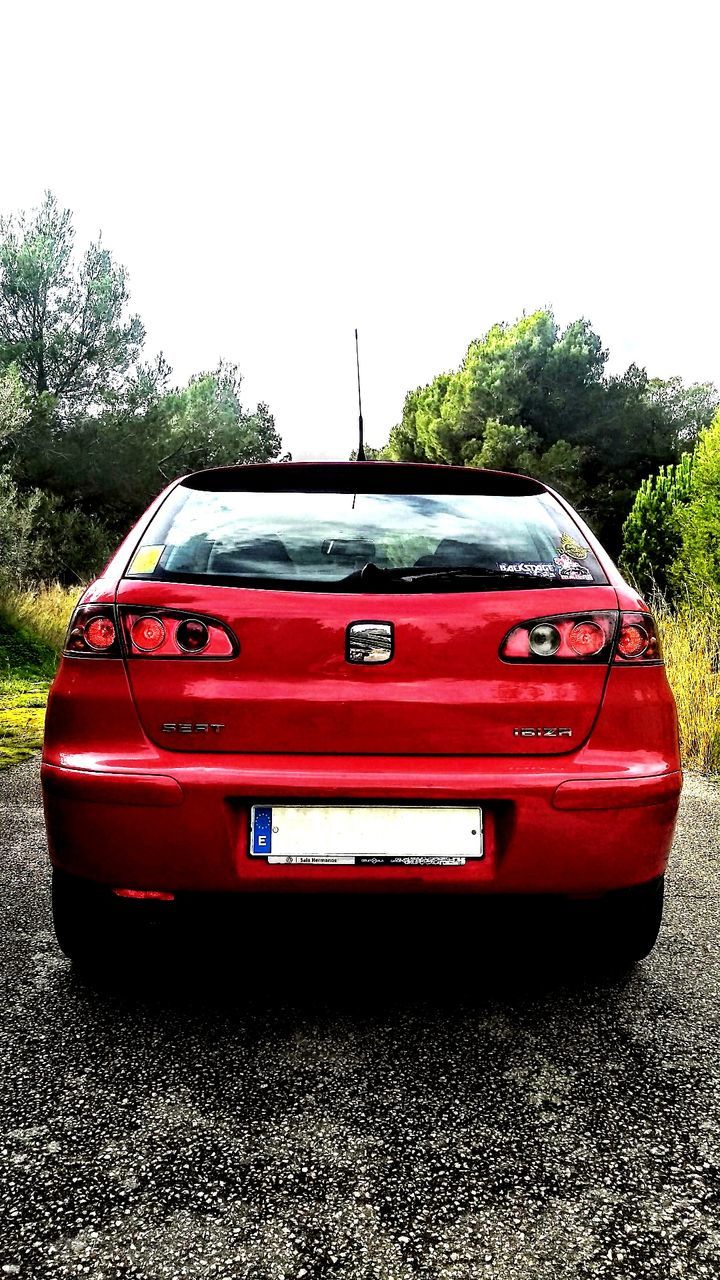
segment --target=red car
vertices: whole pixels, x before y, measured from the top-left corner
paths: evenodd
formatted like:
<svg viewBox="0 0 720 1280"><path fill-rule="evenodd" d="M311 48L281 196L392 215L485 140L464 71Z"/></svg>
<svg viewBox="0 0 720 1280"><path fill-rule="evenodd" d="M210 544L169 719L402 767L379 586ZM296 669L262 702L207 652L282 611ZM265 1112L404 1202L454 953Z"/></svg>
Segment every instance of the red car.
<svg viewBox="0 0 720 1280"><path fill-rule="evenodd" d="M172 484L153 504L76 607L49 700L42 772L57 937L69 957L86 962L113 947L122 956L123 931L153 902L157 911L208 894L532 894L596 900L597 943L609 959L629 963L649 953L662 916L663 880L682 783L675 710L652 617L585 525L563 499L535 479L473 468L371 463L254 465L203 471Z"/></svg>

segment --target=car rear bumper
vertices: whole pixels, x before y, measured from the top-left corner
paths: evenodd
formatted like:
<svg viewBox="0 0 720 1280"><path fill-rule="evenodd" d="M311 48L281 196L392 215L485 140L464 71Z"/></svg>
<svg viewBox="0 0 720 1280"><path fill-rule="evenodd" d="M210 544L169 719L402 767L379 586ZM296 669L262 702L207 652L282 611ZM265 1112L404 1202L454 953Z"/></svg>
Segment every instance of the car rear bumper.
<svg viewBox="0 0 720 1280"><path fill-rule="evenodd" d="M595 757L517 758L281 756L249 757L159 752L150 769L131 760L74 754L43 762L42 778L50 854L56 868L112 886L214 892L465 892L594 894L649 881L664 872L673 833L682 781L681 773L644 754L599 762ZM461 867L313 867L272 865L248 852L250 806L254 801L436 803L478 804L484 811L486 857Z"/></svg>

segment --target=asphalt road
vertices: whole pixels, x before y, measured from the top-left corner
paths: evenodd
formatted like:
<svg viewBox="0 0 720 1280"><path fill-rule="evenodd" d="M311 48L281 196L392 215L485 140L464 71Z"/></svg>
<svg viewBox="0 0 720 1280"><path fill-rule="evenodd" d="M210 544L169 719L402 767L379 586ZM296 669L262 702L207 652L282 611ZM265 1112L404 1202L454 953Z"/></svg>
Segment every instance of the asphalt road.
<svg viewBox="0 0 720 1280"><path fill-rule="evenodd" d="M204 942L169 960L156 978L136 975L120 986L93 985L75 975L53 942L36 761L0 775L2 1005L0 1060L0 1277L112 1277L319 1280L569 1280L578 1277L716 1277L720 1274L719 1065L720 956L717 868L720 790L696 778L687 783L662 936L651 958L622 981L567 974L562 951L546 960L547 943L556 930L509 915L494 932L487 916L406 917L402 926L373 906L346 916L295 906L292 919L254 915L224 952L207 952Z"/></svg>

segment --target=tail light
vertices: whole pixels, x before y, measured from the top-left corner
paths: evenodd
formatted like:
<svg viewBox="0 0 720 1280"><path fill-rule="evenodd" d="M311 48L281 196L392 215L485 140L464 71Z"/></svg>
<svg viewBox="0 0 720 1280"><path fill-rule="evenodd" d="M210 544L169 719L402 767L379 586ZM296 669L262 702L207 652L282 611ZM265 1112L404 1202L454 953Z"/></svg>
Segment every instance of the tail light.
<svg viewBox="0 0 720 1280"><path fill-rule="evenodd" d="M230 659L240 653L237 639L227 626L218 620L181 611L159 608L142 609L124 606L119 609L125 647L128 657L142 657L171 659L188 658Z"/></svg>
<svg viewBox="0 0 720 1280"><path fill-rule="evenodd" d="M514 626L506 635L500 648L500 657L507 662L608 664L612 657L617 662L649 663L661 661L660 645L654 621L650 614L639 612L621 612L607 610L532 619Z"/></svg>
<svg viewBox="0 0 720 1280"><path fill-rule="evenodd" d="M577 614L570 614L534 619L518 624L505 636L500 649L500 657L508 662L605 663L609 661L618 625L618 612L609 610Z"/></svg>
<svg viewBox="0 0 720 1280"><path fill-rule="evenodd" d="M648 612L622 612L615 656L615 660L619 662L645 663L662 661L661 646L654 619Z"/></svg>
<svg viewBox="0 0 720 1280"><path fill-rule="evenodd" d="M144 609L122 607L117 611L113 605L79 605L72 616L64 648L66 655L92 657L139 657L228 659L236 656L241 651L237 639L225 624L217 620L180 611L156 608Z"/></svg>
<svg viewBox="0 0 720 1280"><path fill-rule="evenodd" d="M75 656L98 657L121 657L120 640L115 615L115 611L112 605L80 605L75 609L70 622L64 648L65 653Z"/></svg>

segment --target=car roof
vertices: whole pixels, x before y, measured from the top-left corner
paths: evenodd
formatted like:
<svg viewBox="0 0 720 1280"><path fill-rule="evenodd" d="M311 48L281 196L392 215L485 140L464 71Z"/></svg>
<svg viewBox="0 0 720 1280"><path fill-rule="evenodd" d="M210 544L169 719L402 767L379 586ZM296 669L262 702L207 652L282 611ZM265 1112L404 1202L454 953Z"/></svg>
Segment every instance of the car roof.
<svg viewBox="0 0 720 1280"><path fill-rule="evenodd" d="M273 491L425 493L460 493L513 496L537 495L548 492L547 487L537 479L513 473L477 468L428 463L409 463L372 460L365 462L290 462L246 464L198 471L182 478L179 483L193 489L211 491Z"/></svg>

